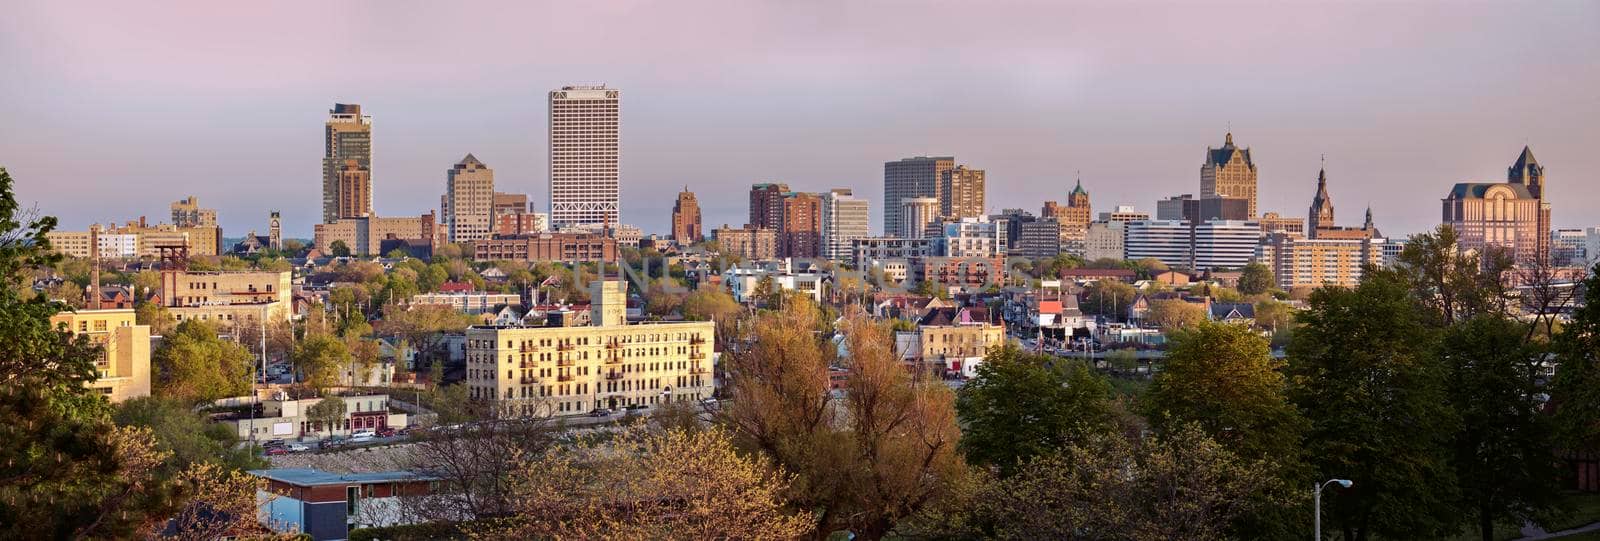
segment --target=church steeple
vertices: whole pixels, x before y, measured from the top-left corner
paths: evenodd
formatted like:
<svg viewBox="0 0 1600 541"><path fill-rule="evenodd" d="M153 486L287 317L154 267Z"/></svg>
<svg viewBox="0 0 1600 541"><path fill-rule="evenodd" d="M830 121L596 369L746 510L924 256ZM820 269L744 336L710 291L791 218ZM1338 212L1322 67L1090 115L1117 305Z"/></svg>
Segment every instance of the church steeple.
<svg viewBox="0 0 1600 541"><path fill-rule="evenodd" d="M1371 231L1375 229L1373 221L1372 208L1368 206L1365 213L1365 219L1363 227L1364 230Z"/></svg>
<svg viewBox="0 0 1600 541"><path fill-rule="evenodd" d="M1537 199L1542 199L1542 190L1544 182L1543 168L1533 156L1529 147L1525 146L1515 163L1508 170L1508 182L1514 184L1524 184L1532 196Z"/></svg>

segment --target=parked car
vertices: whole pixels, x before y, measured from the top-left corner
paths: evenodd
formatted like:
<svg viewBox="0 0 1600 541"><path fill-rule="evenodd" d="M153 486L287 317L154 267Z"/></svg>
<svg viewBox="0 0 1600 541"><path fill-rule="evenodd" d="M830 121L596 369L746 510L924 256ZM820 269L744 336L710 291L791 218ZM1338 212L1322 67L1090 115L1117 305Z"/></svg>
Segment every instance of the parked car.
<svg viewBox="0 0 1600 541"><path fill-rule="evenodd" d="M290 451L284 447L272 447L265 450L265 455L270 456L287 455Z"/></svg>
<svg viewBox="0 0 1600 541"><path fill-rule="evenodd" d="M349 439L350 442L357 443L367 442L376 438L376 433L369 430L364 430L353 433Z"/></svg>
<svg viewBox="0 0 1600 541"><path fill-rule="evenodd" d="M286 451L297 453L303 452L307 452L311 450L309 446L297 443L290 443L283 447L288 450Z"/></svg>
<svg viewBox="0 0 1600 541"><path fill-rule="evenodd" d="M384 427L376 430L377 437L381 437L386 438L395 436L397 433L396 429L389 427Z"/></svg>
<svg viewBox="0 0 1600 541"><path fill-rule="evenodd" d="M285 445L285 441L280 439L276 439L272 440L268 440L261 445L265 448L283 447Z"/></svg>
<svg viewBox="0 0 1600 541"><path fill-rule="evenodd" d="M589 416L598 418L609 417L611 414L610 410L598 408L593 410L589 414Z"/></svg>

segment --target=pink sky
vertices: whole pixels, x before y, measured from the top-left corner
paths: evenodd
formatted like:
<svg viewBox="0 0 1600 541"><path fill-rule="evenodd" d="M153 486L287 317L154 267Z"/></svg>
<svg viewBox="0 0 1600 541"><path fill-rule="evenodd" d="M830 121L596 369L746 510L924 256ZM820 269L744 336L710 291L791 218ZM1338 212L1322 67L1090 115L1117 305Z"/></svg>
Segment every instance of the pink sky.
<svg viewBox="0 0 1600 541"><path fill-rule="evenodd" d="M18 179L19 195L75 230L92 222L166 216L168 203L191 193L219 211L227 236L264 228L268 210L283 211L290 235L307 236L320 212L321 122L332 102L360 102L375 119L375 208L383 215L419 214L436 206L448 166L470 151L496 170L499 190L526 193L546 205L545 92L565 84L604 82L623 90L623 217L649 231L663 232L672 195L686 183L705 205L707 226L743 223L748 184L778 179L801 191L848 187L873 201L873 224L879 223L882 162L912 155L950 155L989 174L989 207L1037 209L1044 199L1063 199L1078 170L1098 209L1127 203L1152 212L1156 198L1198 191L1198 170L1206 145L1219 145L1230 123L1238 143L1252 147L1261 173L1260 208L1303 216L1324 153L1340 222L1354 223L1369 203L1385 232L1405 235L1434 225L1440 198L1455 181L1500 178L1525 143L1547 167L1557 226L1600 225L1600 3L1544 2L1511 5L1405 2L1136 3L884 2L674 2L450 3L439 2L163 3L32 2L8 7L0 31L0 162Z"/></svg>

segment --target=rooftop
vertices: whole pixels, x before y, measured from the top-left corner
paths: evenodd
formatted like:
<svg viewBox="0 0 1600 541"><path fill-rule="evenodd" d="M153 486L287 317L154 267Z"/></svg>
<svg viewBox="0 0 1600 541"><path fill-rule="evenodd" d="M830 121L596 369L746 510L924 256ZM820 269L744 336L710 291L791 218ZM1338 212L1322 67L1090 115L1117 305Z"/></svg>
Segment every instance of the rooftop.
<svg viewBox="0 0 1600 541"><path fill-rule="evenodd" d="M343 474L308 468L284 468L265 470L249 470L250 474L294 485L306 486L341 485L353 483L376 483L406 481L436 481L442 478L408 471L398 471L363 473L347 473Z"/></svg>

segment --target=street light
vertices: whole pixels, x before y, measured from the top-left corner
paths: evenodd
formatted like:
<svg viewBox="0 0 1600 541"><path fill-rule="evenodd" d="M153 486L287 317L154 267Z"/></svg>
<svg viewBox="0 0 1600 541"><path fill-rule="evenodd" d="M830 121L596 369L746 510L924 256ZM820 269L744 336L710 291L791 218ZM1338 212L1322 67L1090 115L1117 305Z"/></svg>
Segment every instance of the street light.
<svg viewBox="0 0 1600 541"><path fill-rule="evenodd" d="M1318 541L1322 540L1321 532L1320 509L1320 493L1322 489L1331 484L1337 483L1344 488L1348 488L1354 485L1352 481L1345 479L1330 479L1319 484L1314 482L1313 488L1315 512L1314 519L1314 539Z"/></svg>

